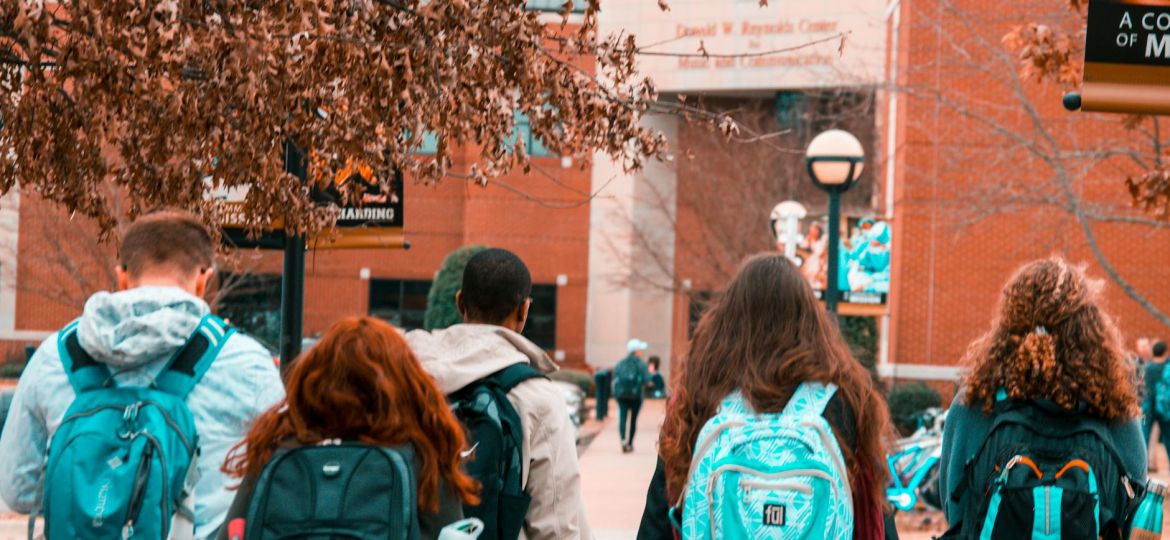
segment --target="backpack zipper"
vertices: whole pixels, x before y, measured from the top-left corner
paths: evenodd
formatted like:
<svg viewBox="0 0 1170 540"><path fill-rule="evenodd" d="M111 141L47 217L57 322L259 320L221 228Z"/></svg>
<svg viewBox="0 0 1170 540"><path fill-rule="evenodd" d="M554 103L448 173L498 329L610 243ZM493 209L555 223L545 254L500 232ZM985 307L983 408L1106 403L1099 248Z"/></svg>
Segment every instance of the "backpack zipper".
<svg viewBox="0 0 1170 540"><path fill-rule="evenodd" d="M140 516L149 480L151 462L155 448L155 442L148 437L136 472L127 512L127 518L122 530L121 536L123 540L127 540L134 536L134 526Z"/></svg>
<svg viewBox="0 0 1170 540"><path fill-rule="evenodd" d="M762 481L740 480L740 490L747 491L752 489L769 490L780 490L795 491L808 496L813 495L813 489L805 485L793 482L770 482Z"/></svg>
<svg viewBox="0 0 1170 540"><path fill-rule="evenodd" d="M101 406L74 414L63 420L57 429L74 420L95 415L106 410L121 410L127 415L132 407L136 416L138 410L144 405L153 405L158 408L164 420L179 438L187 450L189 454L193 454L194 448L192 444L187 438L177 424L160 404L152 400L147 400L130 404L125 406L111 405Z"/></svg>
<svg viewBox="0 0 1170 540"><path fill-rule="evenodd" d="M1051 487L1045 487L1045 533L1046 535L1050 534L1051 504Z"/></svg>

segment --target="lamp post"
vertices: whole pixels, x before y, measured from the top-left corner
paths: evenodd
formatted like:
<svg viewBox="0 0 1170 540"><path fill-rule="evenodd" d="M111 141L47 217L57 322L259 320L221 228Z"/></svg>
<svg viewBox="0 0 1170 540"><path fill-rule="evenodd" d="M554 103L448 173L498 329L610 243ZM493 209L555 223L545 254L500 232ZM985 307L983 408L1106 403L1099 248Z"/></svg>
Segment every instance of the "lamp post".
<svg viewBox="0 0 1170 540"><path fill-rule="evenodd" d="M864 150L859 140L853 135L845 131L834 129L819 134L810 143L806 151L806 160L809 174L816 185L827 192L829 198L828 221L828 244L825 301L826 310L835 316L840 295L838 280L840 248L839 244L840 212L840 196L857 182L862 172L864 161Z"/></svg>
<svg viewBox="0 0 1170 540"><path fill-rule="evenodd" d="M789 200L777 204L772 211L770 217L770 224L774 238L778 244L784 246L784 253L788 259L796 263L796 247L802 240L799 230L799 221L807 216L806 208L798 202Z"/></svg>

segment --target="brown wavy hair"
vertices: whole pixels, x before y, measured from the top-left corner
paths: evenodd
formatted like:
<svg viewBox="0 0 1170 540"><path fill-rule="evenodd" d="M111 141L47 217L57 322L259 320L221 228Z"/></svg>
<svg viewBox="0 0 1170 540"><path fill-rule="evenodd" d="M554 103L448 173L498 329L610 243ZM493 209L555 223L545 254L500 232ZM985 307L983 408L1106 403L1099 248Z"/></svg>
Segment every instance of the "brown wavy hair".
<svg viewBox="0 0 1170 540"><path fill-rule="evenodd" d="M855 420L856 446L841 444L855 494L862 488L872 490L873 500L885 500L884 489L888 475L885 463L885 442L892 432L888 410L868 371L854 358L838 330L797 268L782 255L759 254L746 261L722 294L697 325L689 353L683 361L661 439L661 455L664 460L669 493L676 496L684 490L697 436L726 395L739 389L756 412L781 412L801 382L812 381L835 384ZM862 465L872 483L863 482Z"/></svg>
<svg viewBox="0 0 1170 540"><path fill-rule="evenodd" d="M478 485L461 470L460 452L465 444L462 428L449 409L444 396L428 374L424 371L401 335L388 324L370 317L350 317L335 323L322 337L320 341L297 361L288 377L286 399L259 417L244 440L233 448L223 468L224 472L235 477L257 478L278 447L289 442L311 445L327 439L340 439L382 446L410 443L420 460L418 500L421 511L439 511L440 480L445 481L453 493L469 504L476 504Z"/></svg>
<svg viewBox="0 0 1170 540"><path fill-rule="evenodd" d="M964 359L971 369L966 379L966 403L991 413L997 391L1003 387L1010 399L1034 400L1047 399L1070 411L1084 405L1088 414L1108 420L1130 419L1138 415L1138 400L1119 332L1111 317L1098 306L1102 283L1086 277L1083 267L1071 265L1057 256L1027 264L1017 271L1003 289L998 315L990 331L971 344Z"/></svg>

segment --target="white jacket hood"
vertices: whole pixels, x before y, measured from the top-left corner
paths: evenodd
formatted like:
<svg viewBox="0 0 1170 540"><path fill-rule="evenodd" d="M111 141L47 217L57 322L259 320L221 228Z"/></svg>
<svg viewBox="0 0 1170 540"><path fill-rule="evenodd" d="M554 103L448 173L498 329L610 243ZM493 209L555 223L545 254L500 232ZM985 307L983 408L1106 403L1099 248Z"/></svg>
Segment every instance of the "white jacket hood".
<svg viewBox="0 0 1170 540"><path fill-rule="evenodd" d="M407 333L406 339L425 371L431 374L444 394L450 394L476 381L514 364L527 363L545 374L557 371L557 367L541 348L516 332L498 326L474 324L459 324L446 329L429 332L418 330Z"/></svg>
<svg viewBox="0 0 1170 540"><path fill-rule="evenodd" d="M117 369L139 368L170 355L183 346L202 318L211 310L205 301L178 288L146 286L118 292L99 292L88 299L78 325L77 336L82 347L97 360Z"/></svg>

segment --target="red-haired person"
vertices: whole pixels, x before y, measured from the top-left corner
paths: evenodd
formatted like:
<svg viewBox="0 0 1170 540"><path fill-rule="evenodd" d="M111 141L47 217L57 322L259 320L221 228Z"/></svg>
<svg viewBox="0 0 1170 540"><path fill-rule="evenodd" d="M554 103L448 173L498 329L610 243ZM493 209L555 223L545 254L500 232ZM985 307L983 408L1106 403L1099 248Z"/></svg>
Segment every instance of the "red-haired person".
<svg viewBox="0 0 1170 540"><path fill-rule="evenodd" d="M349 317L334 324L314 347L297 361L287 379L287 399L260 416L243 442L234 448L223 468L226 473L244 480L228 514L228 522L246 515L255 480L278 449L311 445L334 439L386 447L410 444L415 457L420 532L423 539L436 539L443 527L462 519L462 504L476 502L478 485L462 471L460 453L465 443L462 429L432 379L425 373L401 335L388 324L370 317ZM226 539L226 527L219 537Z"/></svg>

